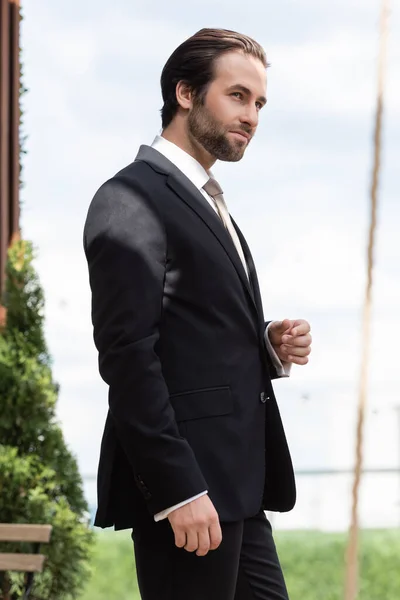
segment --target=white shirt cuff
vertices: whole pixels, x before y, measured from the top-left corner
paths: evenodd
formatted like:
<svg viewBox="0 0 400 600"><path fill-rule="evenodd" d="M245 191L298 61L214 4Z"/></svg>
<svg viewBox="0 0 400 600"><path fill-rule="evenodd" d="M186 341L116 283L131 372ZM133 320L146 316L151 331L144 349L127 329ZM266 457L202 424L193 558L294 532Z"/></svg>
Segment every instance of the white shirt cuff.
<svg viewBox="0 0 400 600"><path fill-rule="evenodd" d="M292 364L291 362L281 361L275 351L269 338L268 331L269 327L272 325L273 321L271 321L267 327L265 331L265 336L264 334L266 348L269 354L273 364L276 370L278 377L289 377L290 375Z"/></svg>
<svg viewBox="0 0 400 600"><path fill-rule="evenodd" d="M180 503L164 510L154 515L154 520L157 522L162 520L168 517L169 514L175 510L182 507L191 502L199 498L208 493L207 489L206 491L203 492Z"/></svg>

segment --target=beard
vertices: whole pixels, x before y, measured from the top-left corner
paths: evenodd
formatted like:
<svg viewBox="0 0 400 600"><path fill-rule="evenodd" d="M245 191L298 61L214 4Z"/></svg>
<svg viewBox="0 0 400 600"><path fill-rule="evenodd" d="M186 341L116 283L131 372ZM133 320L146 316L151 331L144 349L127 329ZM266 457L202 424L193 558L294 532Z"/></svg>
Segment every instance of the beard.
<svg viewBox="0 0 400 600"><path fill-rule="evenodd" d="M227 135L229 130L217 119L212 114L201 99L197 99L194 104L193 108L188 117L188 131L190 136L199 144L212 156L219 160L229 162L236 162L241 160L248 144L243 143L241 140L230 140ZM250 132L242 128L243 131Z"/></svg>

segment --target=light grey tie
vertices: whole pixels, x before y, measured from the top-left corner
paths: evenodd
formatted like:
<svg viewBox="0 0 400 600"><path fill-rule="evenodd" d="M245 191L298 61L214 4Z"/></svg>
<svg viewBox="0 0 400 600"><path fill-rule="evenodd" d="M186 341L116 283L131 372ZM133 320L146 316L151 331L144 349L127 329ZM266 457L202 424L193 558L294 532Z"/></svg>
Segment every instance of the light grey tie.
<svg viewBox="0 0 400 600"><path fill-rule="evenodd" d="M231 220L223 195L223 190L215 179L210 178L203 188L212 198L216 206L219 215L225 227L229 233L244 267L247 276L249 278L247 266L242 247L239 238Z"/></svg>

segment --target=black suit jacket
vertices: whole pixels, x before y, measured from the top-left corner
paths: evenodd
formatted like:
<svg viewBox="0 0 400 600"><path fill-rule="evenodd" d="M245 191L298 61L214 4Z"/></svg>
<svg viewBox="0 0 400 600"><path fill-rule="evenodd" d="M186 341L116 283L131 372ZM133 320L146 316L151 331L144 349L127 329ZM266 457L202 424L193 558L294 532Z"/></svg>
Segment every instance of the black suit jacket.
<svg viewBox="0 0 400 600"><path fill-rule="evenodd" d="M239 229L235 224L250 271L249 282L231 238L217 215L199 191L183 173L154 148L142 146L135 161L103 185L96 194L89 208L84 230L84 244L92 293L92 318L101 376L109 386L109 410L102 441L98 477L98 507L95 524L101 527L134 528L141 519L187 499L207 489L222 521L240 520L256 514L261 507L278 511L289 511L295 504L295 487L292 465L271 381L276 375L264 343L265 324L256 272L250 251Z"/></svg>

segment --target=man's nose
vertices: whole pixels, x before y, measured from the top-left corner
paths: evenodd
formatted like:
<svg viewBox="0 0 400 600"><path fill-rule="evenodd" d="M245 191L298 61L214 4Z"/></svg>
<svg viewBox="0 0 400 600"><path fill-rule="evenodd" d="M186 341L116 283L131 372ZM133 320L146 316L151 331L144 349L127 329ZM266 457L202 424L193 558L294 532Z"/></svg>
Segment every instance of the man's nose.
<svg viewBox="0 0 400 600"><path fill-rule="evenodd" d="M257 127L259 117L257 108L254 106L247 106L244 112L242 113L241 118L241 123L245 123L249 125L252 129Z"/></svg>

